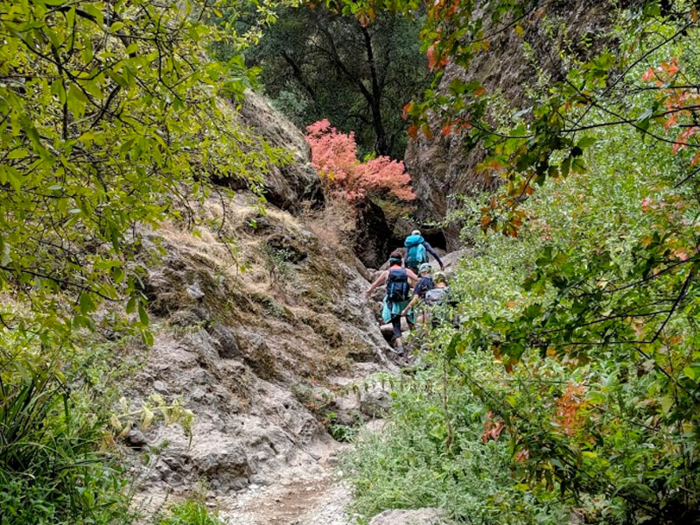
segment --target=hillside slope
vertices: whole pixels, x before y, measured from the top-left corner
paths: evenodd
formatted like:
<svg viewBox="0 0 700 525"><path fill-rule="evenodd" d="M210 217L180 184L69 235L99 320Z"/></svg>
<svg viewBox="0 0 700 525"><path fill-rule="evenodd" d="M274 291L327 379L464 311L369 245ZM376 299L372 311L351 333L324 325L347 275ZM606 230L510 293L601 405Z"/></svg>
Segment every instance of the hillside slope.
<svg viewBox="0 0 700 525"><path fill-rule="evenodd" d="M319 475L337 446L327 432L325 414L334 409L342 423L353 425L368 419L386 394L376 389L361 393L345 412L329 397L331 391L362 382L362 377L394 366L384 357L388 346L379 329L375 313L363 296L369 274L349 248L337 242L337 232L322 210L295 216L269 203L263 211L253 195L242 190L234 199L216 195L196 212L208 223L224 224L220 229L201 227L196 231L171 223L146 235L146 244L158 247L164 255L151 265L145 283L157 336L151 350L132 349L133 357L143 365L125 390L128 405L136 409L159 395L167 404L180 402L195 414L191 438L178 426L159 423L143 431L136 426L124 440L132 451L134 474L141 478L139 499L152 508L170 493L184 496L204 484L212 498L226 497L249 486L266 485L300 476ZM312 202L292 204L299 195L294 188L308 187L316 174L298 166L274 173L267 199L298 210L319 202L311 191ZM294 133L278 115L268 114L262 118ZM312 403L316 397L326 400L322 414ZM304 162L305 151L292 150L298 162ZM235 252L223 239L235 239Z"/></svg>

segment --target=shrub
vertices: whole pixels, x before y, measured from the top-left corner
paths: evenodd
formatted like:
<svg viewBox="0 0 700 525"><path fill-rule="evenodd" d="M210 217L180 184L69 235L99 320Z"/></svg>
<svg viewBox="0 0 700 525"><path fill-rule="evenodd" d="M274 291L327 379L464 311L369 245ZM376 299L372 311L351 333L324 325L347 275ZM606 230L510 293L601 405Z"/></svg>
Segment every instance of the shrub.
<svg viewBox="0 0 700 525"><path fill-rule="evenodd" d="M185 502L173 505L168 510L168 515L160 519L157 525L223 525L223 523L217 516L210 513L205 504L196 500L189 500Z"/></svg>
<svg viewBox="0 0 700 525"><path fill-rule="evenodd" d="M344 199L351 203L366 197L390 197L399 201L413 201L416 197L411 187L411 179L402 161L391 160L388 156L380 156L361 163L357 157L357 149L354 133L346 134L340 132L325 119L308 126L306 138L312 150L312 164L321 176L331 194Z"/></svg>
<svg viewBox="0 0 700 525"><path fill-rule="evenodd" d="M76 394L70 394L67 387L55 376L42 377L38 375L31 378L9 381L0 380L0 509L0 521L1 525L72 524L88 523L98 525L129 523L128 500L123 491L125 483L112 455L100 451L99 446L104 436L102 418L81 414L72 408Z"/></svg>

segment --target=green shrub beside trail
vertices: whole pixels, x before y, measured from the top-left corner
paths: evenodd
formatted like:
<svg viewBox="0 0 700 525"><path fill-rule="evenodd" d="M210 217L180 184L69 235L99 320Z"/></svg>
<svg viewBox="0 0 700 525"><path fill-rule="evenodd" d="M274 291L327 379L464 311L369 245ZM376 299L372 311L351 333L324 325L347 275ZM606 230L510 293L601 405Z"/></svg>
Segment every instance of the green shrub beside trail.
<svg viewBox="0 0 700 525"><path fill-rule="evenodd" d="M468 523L566 523L570 511L587 523L696 523L700 507L698 429L700 289L697 284L698 182L688 177L687 159L679 158L666 143L646 139L635 128L602 129L590 134L595 143L585 154L586 172L546 181L520 208L526 218L516 237L482 233L481 203L466 203L463 218L469 223L463 234L473 242L476 255L463 260L449 286L459 301L456 311L462 323L433 329L419 359L420 372L405 371L397 381L395 405L383 435L360 441L345 465L357 492L356 510L368 517L386 508L439 506ZM689 46L664 51L692 58L695 47ZM633 101L641 106L655 95L637 93ZM661 53L647 57L651 64L662 60ZM645 70L641 65L630 76L641 77Z"/></svg>

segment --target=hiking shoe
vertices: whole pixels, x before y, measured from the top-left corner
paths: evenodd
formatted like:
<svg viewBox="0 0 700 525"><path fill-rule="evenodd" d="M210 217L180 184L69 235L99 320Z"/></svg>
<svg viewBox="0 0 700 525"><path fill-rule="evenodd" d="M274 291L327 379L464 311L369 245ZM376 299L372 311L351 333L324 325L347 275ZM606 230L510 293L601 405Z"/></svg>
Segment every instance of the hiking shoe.
<svg viewBox="0 0 700 525"><path fill-rule="evenodd" d="M399 356L403 356L405 354L403 346L401 346L391 350L395 353L395 354Z"/></svg>

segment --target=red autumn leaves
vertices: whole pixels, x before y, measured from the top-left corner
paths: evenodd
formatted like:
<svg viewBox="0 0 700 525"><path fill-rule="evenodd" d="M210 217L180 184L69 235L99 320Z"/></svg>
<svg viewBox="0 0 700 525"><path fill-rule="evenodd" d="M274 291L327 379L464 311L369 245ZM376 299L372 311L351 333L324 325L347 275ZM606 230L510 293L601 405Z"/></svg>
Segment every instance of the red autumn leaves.
<svg viewBox="0 0 700 525"><path fill-rule="evenodd" d="M664 126L666 130L679 129L672 148L674 154L686 148L699 146L696 136L700 131L700 127L696 123L697 112L700 108L700 94L697 89L685 86L692 83L686 81L684 74L681 68L677 57L673 57L654 68L648 68L641 77L643 82L652 84L659 89L659 100L666 110L658 116L665 121ZM700 160L700 151L691 158L691 166L696 165Z"/></svg>
<svg viewBox="0 0 700 525"><path fill-rule="evenodd" d="M359 161L357 155L357 147L353 133L345 134L332 127L328 120L324 119L307 127L306 139L311 148L312 156L312 165L316 169L333 196L342 198L352 204L370 195L390 197L400 201L413 201L416 197L411 187L411 179L402 161L393 160L386 156L379 156L363 162Z"/></svg>

